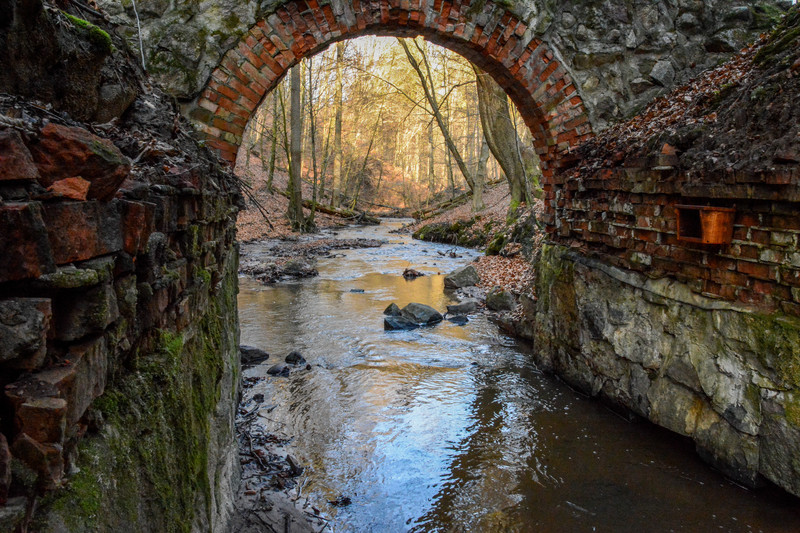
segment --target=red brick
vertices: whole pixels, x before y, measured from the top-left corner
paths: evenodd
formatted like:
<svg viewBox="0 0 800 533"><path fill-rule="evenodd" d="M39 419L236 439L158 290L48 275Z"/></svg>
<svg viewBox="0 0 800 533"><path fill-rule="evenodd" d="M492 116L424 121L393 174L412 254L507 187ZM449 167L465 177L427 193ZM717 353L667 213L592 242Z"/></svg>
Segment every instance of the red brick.
<svg viewBox="0 0 800 533"><path fill-rule="evenodd" d="M777 270L775 267L771 267L759 263L744 261L739 261L737 264L737 270L754 278L773 281L777 280Z"/></svg>
<svg viewBox="0 0 800 533"><path fill-rule="evenodd" d="M90 202L66 202L46 205L43 209L43 219L47 228L54 261L59 265L88 259L117 252L123 248L123 235L120 214L115 204Z"/></svg>
<svg viewBox="0 0 800 533"><path fill-rule="evenodd" d="M39 177L39 173L36 167L30 152L23 142L19 133L13 130L0 131L0 182L16 180L27 181L35 180Z"/></svg>

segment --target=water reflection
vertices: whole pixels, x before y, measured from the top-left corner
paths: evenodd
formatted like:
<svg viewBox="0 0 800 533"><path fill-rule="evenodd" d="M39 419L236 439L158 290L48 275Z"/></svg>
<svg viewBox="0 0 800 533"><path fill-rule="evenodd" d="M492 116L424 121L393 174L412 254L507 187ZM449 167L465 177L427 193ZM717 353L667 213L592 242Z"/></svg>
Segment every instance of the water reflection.
<svg viewBox="0 0 800 533"><path fill-rule="evenodd" d="M382 248L346 251L346 258L320 260L320 278L265 287L242 278L239 302L243 343L261 346L280 358L298 348L314 369L286 378L268 378L247 394L263 393L275 410L261 418L269 431L294 437L292 451L306 466L309 479L303 492L316 494L320 504L344 494L353 500L349 507L325 509L335 518L334 531L797 531L800 525L797 500L778 491L749 492L736 487L701 463L685 441L647 424L630 424L593 401L588 401L532 366L523 346L502 335L483 318L476 317L463 327L447 323L408 332L383 332L382 311L390 303L423 302L442 310L449 300L439 275L469 261L474 253L463 249L464 258L454 260L439 254L451 247L416 243L386 231L397 224L365 229L366 236L347 232L342 237L388 237L393 243ZM400 274L408 266L432 274L406 282ZM266 365L248 370L248 375L264 374L274 357Z"/></svg>

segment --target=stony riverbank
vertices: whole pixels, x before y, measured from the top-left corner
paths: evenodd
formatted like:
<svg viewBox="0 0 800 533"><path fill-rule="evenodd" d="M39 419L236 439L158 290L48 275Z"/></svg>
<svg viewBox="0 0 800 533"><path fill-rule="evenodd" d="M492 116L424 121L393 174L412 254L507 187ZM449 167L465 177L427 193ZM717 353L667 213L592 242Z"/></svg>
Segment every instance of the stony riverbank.
<svg viewBox="0 0 800 533"><path fill-rule="evenodd" d="M257 241L241 244L239 273L251 276L262 283L274 283L282 280L312 277L317 275L316 262L317 257L334 257L337 250L380 247L384 242L372 239L339 239L323 234L306 235L301 238L295 237Z"/></svg>

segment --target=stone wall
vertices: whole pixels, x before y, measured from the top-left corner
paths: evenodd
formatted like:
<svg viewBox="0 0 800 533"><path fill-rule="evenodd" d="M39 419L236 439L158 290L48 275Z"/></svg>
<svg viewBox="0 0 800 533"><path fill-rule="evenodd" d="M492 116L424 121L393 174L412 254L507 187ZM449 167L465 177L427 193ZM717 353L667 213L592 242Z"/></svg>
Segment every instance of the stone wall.
<svg viewBox="0 0 800 533"><path fill-rule="evenodd" d="M221 531L227 525L238 468L233 422L238 398L237 252L235 235L238 190L210 152L191 140L172 106L156 94L142 94L115 126L85 126L30 105L20 98L0 98L0 148L0 369L0 531L11 531L26 525L36 531Z"/></svg>
<svg viewBox="0 0 800 533"><path fill-rule="evenodd" d="M794 7L778 28L762 44L647 108L642 116L609 129L581 146L545 186L546 211L543 217L550 240L537 261L536 302L526 301L527 322L519 328L535 340L537 361L577 387L694 440L701 455L735 479L752 486L765 478L800 496L800 292L800 128L796 103L800 89L800 8ZM730 243L702 244L679 234L678 210L680 205L733 209Z"/></svg>
<svg viewBox="0 0 800 533"><path fill-rule="evenodd" d="M704 297L685 284L666 278L656 279L589 258L564 246L546 246L538 263L537 308L534 325L537 364L560 375L570 384L694 440L700 455L733 478L748 485L757 485L762 476L798 496L800 491L800 318L755 312L751 307Z"/></svg>
<svg viewBox="0 0 800 533"><path fill-rule="evenodd" d="M499 3L515 18L530 28L530 37L542 40L556 55L576 84L589 112L594 129L602 129L608 123L630 115L655 96L718 63L773 24L777 15L792 3L786 0L693 1L607 0L603 2L580 0L557 2L550 0L515 0ZM168 92L182 99L192 100L200 93L227 51L236 46L257 23L265 20L288 2L277 0L258 1L205 0L198 2L167 2L163 0L138 0L137 5L148 70ZM132 1L99 0L99 4L109 13L119 35L126 38L132 49L139 50L139 35ZM387 10L429 11L438 15L447 2L387 2ZM358 3L324 0L305 3L298 11L329 9L338 14L349 9L359 11ZM486 1L477 0L469 2L456 2L453 11L466 13L478 24Z"/></svg>

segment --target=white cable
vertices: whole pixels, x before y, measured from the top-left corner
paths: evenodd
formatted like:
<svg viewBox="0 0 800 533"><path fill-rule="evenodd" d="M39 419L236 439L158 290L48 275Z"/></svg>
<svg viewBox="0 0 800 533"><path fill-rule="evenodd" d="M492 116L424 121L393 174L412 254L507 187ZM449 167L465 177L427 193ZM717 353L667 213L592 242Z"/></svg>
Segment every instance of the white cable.
<svg viewBox="0 0 800 533"><path fill-rule="evenodd" d="M133 9L136 18L138 34L139 44L142 62L143 70L146 72L145 58L143 48L143 44L141 30L140 22L136 6L135 0L132 0Z"/></svg>

